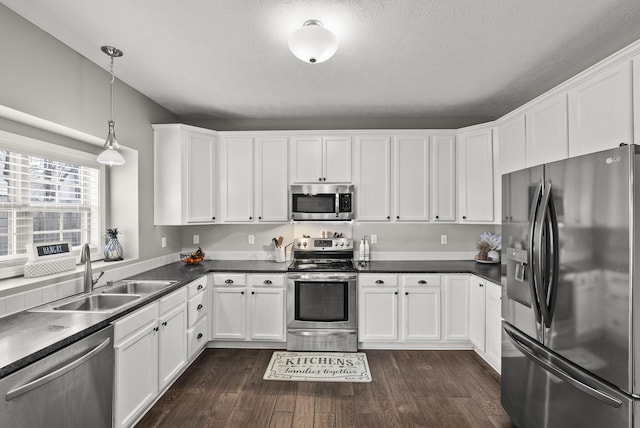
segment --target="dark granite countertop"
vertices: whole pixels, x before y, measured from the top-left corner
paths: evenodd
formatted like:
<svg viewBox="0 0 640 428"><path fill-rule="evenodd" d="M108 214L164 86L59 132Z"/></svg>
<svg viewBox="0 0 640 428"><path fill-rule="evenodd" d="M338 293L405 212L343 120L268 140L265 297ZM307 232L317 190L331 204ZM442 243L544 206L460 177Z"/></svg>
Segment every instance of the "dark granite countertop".
<svg viewBox="0 0 640 428"><path fill-rule="evenodd" d="M138 274L127 279L150 279L177 280L177 283L150 296L144 297L121 310L110 313L64 313L24 311L0 319L0 379L66 346L92 334L120 318L210 272L286 273L289 262L277 263L272 261L248 260L206 260L198 265L186 265L180 262L173 263ZM363 273L400 273L423 272L456 273L471 273L500 285L500 265L480 264L473 261L374 261L358 270Z"/></svg>

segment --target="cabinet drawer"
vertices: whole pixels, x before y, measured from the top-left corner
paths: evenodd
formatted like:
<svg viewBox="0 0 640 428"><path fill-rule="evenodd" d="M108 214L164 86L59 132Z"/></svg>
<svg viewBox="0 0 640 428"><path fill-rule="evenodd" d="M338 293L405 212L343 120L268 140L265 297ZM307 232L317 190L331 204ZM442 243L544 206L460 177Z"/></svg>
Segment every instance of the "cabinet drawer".
<svg viewBox="0 0 640 428"><path fill-rule="evenodd" d="M268 275L249 275L249 284L253 286L263 287L284 287L285 279L285 275L272 275L266 274Z"/></svg>
<svg viewBox="0 0 640 428"><path fill-rule="evenodd" d="M187 298L187 291L184 287L160 299L159 304L159 311L160 315L164 314L168 311L181 304L186 302Z"/></svg>
<svg viewBox="0 0 640 428"><path fill-rule="evenodd" d="M195 354L203 347L205 346L208 341L208 326L207 317L205 316L192 328L188 330L187 334L188 350L188 359L192 359Z"/></svg>
<svg viewBox="0 0 640 428"><path fill-rule="evenodd" d="M214 274L213 279L213 286L242 286L246 285L246 274Z"/></svg>
<svg viewBox="0 0 640 428"><path fill-rule="evenodd" d="M114 341L116 346L124 339L131 334L137 331L146 325L155 322L158 317L158 303L152 303L142 308L119 320L114 323Z"/></svg>
<svg viewBox="0 0 640 428"><path fill-rule="evenodd" d="M358 281L359 285L364 286L375 286L382 287L386 286L395 287L398 285L398 275L386 274L379 275L377 274L359 274Z"/></svg>
<svg viewBox="0 0 640 428"><path fill-rule="evenodd" d="M192 298L194 296L198 293L202 293L206 290L207 286L207 282L208 276L204 276L194 281L193 281L187 285L188 293L188 298Z"/></svg>
<svg viewBox="0 0 640 428"><path fill-rule="evenodd" d="M436 274L435 275L429 274L404 274L400 275L400 279L401 285L406 286L435 286L439 287L441 283L441 276Z"/></svg>
<svg viewBox="0 0 640 428"><path fill-rule="evenodd" d="M189 327L193 326L194 324L207 314L208 310L208 300L206 299L207 293L200 293L188 301L188 323Z"/></svg>

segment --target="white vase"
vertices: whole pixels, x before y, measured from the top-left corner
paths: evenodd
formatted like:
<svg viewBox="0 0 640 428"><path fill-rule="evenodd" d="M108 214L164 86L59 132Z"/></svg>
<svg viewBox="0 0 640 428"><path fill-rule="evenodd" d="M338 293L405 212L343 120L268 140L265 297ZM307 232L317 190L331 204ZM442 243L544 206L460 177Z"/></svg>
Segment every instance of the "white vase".
<svg viewBox="0 0 640 428"><path fill-rule="evenodd" d="M499 261L500 259L500 253L497 251L496 251L493 250L488 252L488 256L489 260L494 261Z"/></svg>

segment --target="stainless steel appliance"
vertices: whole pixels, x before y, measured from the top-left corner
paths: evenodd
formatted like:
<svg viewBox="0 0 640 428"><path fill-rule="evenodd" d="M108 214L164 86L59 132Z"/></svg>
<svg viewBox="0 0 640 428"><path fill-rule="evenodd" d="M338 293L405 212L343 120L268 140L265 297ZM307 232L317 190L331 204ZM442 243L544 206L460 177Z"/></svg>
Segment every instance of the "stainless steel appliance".
<svg viewBox="0 0 640 428"><path fill-rule="evenodd" d="M502 372L502 404L517 427L640 427L640 292L636 271L640 266L636 246L640 229L639 146L630 145L515 172L503 176L503 261L506 265L507 283L503 290L502 310L503 322Z"/></svg>
<svg viewBox="0 0 640 428"><path fill-rule="evenodd" d="M287 278L287 350L298 351L322 351L357 352L357 271L353 262L353 240L346 238L300 238L293 241L294 260L288 269Z"/></svg>
<svg viewBox="0 0 640 428"><path fill-rule="evenodd" d="M353 185L339 184L305 184L303 185L292 185L290 188L290 219L300 221L325 221L329 220L338 221L343 221L355 219L354 204L355 199L354 195L355 189Z"/></svg>
<svg viewBox="0 0 640 428"><path fill-rule="evenodd" d="M112 413L114 369L113 327L110 326L62 349L0 380L0 427L112 427Z"/></svg>

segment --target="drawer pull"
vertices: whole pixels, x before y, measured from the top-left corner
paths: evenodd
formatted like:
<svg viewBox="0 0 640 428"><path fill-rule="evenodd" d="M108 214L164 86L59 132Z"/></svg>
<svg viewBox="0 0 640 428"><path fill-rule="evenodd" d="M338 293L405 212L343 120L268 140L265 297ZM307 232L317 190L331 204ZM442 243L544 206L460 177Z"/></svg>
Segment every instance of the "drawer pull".
<svg viewBox="0 0 640 428"><path fill-rule="evenodd" d="M165 322L162 322L162 326L166 326L167 324L166 320Z"/></svg>
<svg viewBox="0 0 640 428"><path fill-rule="evenodd" d="M155 327L154 326L153 331L157 331L155 332L159 331L159 327Z"/></svg>
<svg viewBox="0 0 640 428"><path fill-rule="evenodd" d="M204 286L201 284L199 286L198 284L197 290L202 290Z"/></svg>
<svg viewBox="0 0 640 428"><path fill-rule="evenodd" d="M200 340L203 336L202 332L201 334L200 332L197 336L197 339Z"/></svg>
<svg viewBox="0 0 640 428"><path fill-rule="evenodd" d="M378 284L384 284L384 281L382 280L376 280L375 283Z"/></svg>
<svg viewBox="0 0 640 428"><path fill-rule="evenodd" d="M263 283L266 285L271 285L272 283L272 281L267 279L268 280L264 280Z"/></svg>
<svg viewBox="0 0 640 428"><path fill-rule="evenodd" d="M202 303L201 305L200 303L197 307L197 310L201 310L203 307Z"/></svg>
<svg viewBox="0 0 640 428"><path fill-rule="evenodd" d="M424 280L420 280L419 279L418 284L422 285L426 285L428 283Z"/></svg>
<svg viewBox="0 0 640 428"><path fill-rule="evenodd" d="M226 281L225 279L225 284L232 284L235 282L231 279L227 279Z"/></svg>

